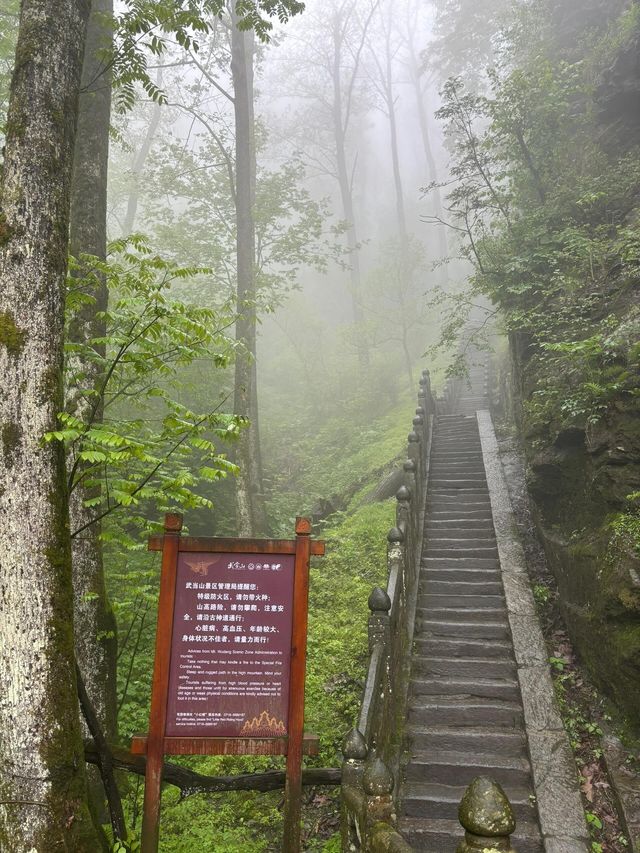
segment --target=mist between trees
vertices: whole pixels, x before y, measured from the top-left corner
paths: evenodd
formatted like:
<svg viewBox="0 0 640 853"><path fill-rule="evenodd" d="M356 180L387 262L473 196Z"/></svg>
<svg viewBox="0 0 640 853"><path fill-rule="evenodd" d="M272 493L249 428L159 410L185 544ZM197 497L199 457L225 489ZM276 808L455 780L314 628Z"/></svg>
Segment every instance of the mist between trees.
<svg viewBox="0 0 640 853"><path fill-rule="evenodd" d="M598 681L627 715L637 699L640 599L624 561L636 561L638 537L638 264L638 77L628 63L639 33L639 6L632 0L312 0L304 5L294 0L126 0L4 0L0 13L0 114L4 153L0 190L0 414L3 455L0 500L0 850L136 850L141 802L140 777L117 774L107 808L103 781L94 767L85 773L82 739L100 728L108 742L124 744L147 724L159 567L144 545L167 510L181 510L192 535L291 536L296 514L311 514L330 544L329 556L312 578L307 726L322 736L318 767L338 766L340 738L352 725L364 674L366 597L373 582L380 582L391 506L377 487L400 460L420 369L430 368L435 385L465 368L466 344L490 347L531 467L543 529L561 533L560 562L569 560L575 530L590 530L589 583L566 582L576 638L595 631L601 651L582 650ZM264 851L278 849L279 793L211 793L185 798L168 789L163 801L162 851ZM305 815L305 850L338 851L336 798L331 791L310 796ZM569 487L550 488L549 465L563 477L572 465L556 450L578 434L580 453L571 482L578 491L603 473L592 446L625 456L607 482L572 504ZM184 759L200 774L221 775L278 768L278 759ZM596 618L589 614L604 564L607 578ZM86 707L78 709L76 663Z"/></svg>

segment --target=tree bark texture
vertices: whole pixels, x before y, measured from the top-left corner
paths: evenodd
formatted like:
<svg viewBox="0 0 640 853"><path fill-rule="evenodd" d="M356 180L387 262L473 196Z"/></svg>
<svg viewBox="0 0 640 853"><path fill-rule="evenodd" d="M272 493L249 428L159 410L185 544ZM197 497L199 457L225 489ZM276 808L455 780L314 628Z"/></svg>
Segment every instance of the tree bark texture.
<svg viewBox="0 0 640 853"><path fill-rule="evenodd" d="M256 318L255 228L254 217L256 166L254 123L253 61L254 53L254 32L238 30L236 14L232 14L231 43L231 61L234 96L235 140L235 192L236 214L237 291L236 339L239 345L235 360L234 412L248 419L249 425L243 430L238 443L236 458L240 470L236 480L236 519L238 535L245 536L267 533L260 446L258 412L256 356L257 335Z"/></svg>
<svg viewBox="0 0 640 853"><path fill-rule="evenodd" d="M111 96L111 77L105 55L111 44L112 0L93 0L88 26L80 96L72 182L70 236L70 251L73 256L90 255L106 260L106 242L107 185ZM95 496L95 491L82 486L83 463L71 454L66 464L79 483L70 493L70 531L83 530L71 540L74 590L74 623L76 658L89 698L107 737L114 740L116 729L116 623L107 598L104 575L99 523L90 524L94 513L83 505L85 500ZM88 397L79 392L85 388L100 392L104 373L94 359L83 359L75 353L71 356L73 372L82 372L85 378L82 389L72 387L67 389L67 407L83 422L98 423L103 419L100 397ZM69 336L72 342L85 345L93 339L106 336L106 322L100 314L106 310L108 302L107 282L100 276L91 292L96 302L83 305L70 325ZM82 265L78 275L91 275L91 269ZM99 356L105 357L105 345L96 346Z"/></svg>
<svg viewBox="0 0 640 853"><path fill-rule="evenodd" d="M17 853L94 852L99 846L88 809L74 665L72 576L64 452L59 442L43 443L43 434L55 428L62 404L64 281L66 274L71 177L78 95L89 6L88 0L23 0L7 124L5 158L0 194L0 427L3 455L0 471L0 849Z"/></svg>

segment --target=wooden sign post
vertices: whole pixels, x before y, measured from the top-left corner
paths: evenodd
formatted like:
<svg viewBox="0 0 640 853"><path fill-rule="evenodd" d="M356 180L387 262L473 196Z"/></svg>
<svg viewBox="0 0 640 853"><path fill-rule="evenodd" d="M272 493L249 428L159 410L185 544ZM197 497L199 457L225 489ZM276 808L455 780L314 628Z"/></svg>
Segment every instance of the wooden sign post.
<svg viewBox="0 0 640 853"><path fill-rule="evenodd" d="M182 516L172 513L165 517L164 535L150 537L148 549L162 551L162 562L149 729L147 736L134 736L131 746L133 754L146 754L146 764L141 853L154 853L158 851L163 755L287 755L286 772L283 852L299 853L302 785L302 755L318 753L318 738L303 732L310 555L324 555L324 543L311 540L309 519L296 519L296 540L265 540L182 537Z"/></svg>

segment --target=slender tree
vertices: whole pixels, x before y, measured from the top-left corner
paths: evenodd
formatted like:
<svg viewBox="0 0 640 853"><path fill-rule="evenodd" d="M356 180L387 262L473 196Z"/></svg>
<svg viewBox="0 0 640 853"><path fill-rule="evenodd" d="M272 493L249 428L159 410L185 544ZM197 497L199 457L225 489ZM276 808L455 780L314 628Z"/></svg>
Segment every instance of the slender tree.
<svg viewBox="0 0 640 853"><path fill-rule="evenodd" d="M0 480L0 847L15 853L63 851L93 852L100 847L88 810L74 663L72 574L65 467L62 444L42 442L45 433L56 428L56 417L62 406L64 283L66 274L72 162L84 43L90 3L86 0L23 0L7 124L4 166L0 186L0 368L3 378L0 396L0 417L3 451Z"/></svg>
<svg viewBox="0 0 640 853"><path fill-rule="evenodd" d="M252 29L242 30L238 27L238 16L232 11L231 20L231 63L235 128L235 179L237 306L236 339L241 347L235 362L234 410L236 414L247 418L249 423L239 440L236 459L239 469L236 484L236 518L239 535L247 535L266 530L258 415L256 355L256 253L254 213L256 182L255 122L254 113L254 33Z"/></svg>
<svg viewBox="0 0 640 853"><path fill-rule="evenodd" d="M70 253L80 260L85 254L106 260L106 223L111 84L109 65L107 58L111 42L112 0L93 0L87 33L72 180L70 239ZM99 522L92 524L94 511L85 507L85 500L95 497L94 490L83 486L83 462L73 451L68 460L71 487L74 480L78 484L70 493L70 505L74 590L74 625L77 662L89 697L108 738L116 734L116 701L115 620L107 599L104 577ZM91 277L94 286L88 294L91 298L75 315L69 331L70 342L81 346L72 348L73 372L86 376L82 391L76 387L67 389L67 410L84 421L100 422L102 416L100 388L103 381L100 359L84 358L79 365L77 352L89 341L106 338L105 314L109 295L104 277L92 275L92 271L82 260L77 274ZM106 348L102 343L97 355L104 358Z"/></svg>
<svg viewBox="0 0 640 853"><path fill-rule="evenodd" d="M353 0L332 0L321 4L305 15L305 27L297 36L298 45L289 67L289 80L294 79L291 97L303 100L307 105L302 116L296 116L296 122L302 131L298 143L310 171L326 175L337 182L341 212L346 225L346 239L350 281L351 315L355 324L361 324L364 318L359 234L355 187L358 168L358 147L354 131L355 117L363 110L365 82L362 65L366 49L367 37L379 0L361 4ZM366 337L360 328L357 343L360 366L365 370L369 361L369 351Z"/></svg>
<svg viewBox="0 0 640 853"><path fill-rule="evenodd" d="M104 276L95 275L89 263L82 260L88 255L106 260L107 183L111 101L111 65L113 0L93 0L88 26L78 109L78 120L71 188L70 253L81 261L76 275L93 282L88 301L76 312L68 330L69 340L74 346L69 357L72 374L84 376L83 387L66 387L66 410L82 420L96 423L102 419L101 362L107 351L103 342L92 357L83 357L89 341L106 339L105 313L108 303L108 290ZM116 664L117 625L107 595L104 573L100 522L92 524L92 511L85 503L99 495L99 488L86 486L88 466L74 449L67 458L74 597L74 633L77 666L82 678L87 698L106 737L115 740L117 715ZM89 800L97 826L105 822L103 785L96 768L88 768ZM82 729L89 735L85 722Z"/></svg>
<svg viewBox="0 0 640 853"><path fill-rule="evenodd" d="M420 0L412 0L408 5L403 36L405 45L405 60L409 75L410 84L413 91L416 113L418 120L425 159L426 173L432 188L430 195L433 201L436 226L438 253L441 260L447 258L449 253L444 211L437 167L433 149L429 115L426 102L428 79L426 64L421 58L416 42L420 29ZM446 285L448 281L447 265L443 263L440 267L440 285Z"/></svg>

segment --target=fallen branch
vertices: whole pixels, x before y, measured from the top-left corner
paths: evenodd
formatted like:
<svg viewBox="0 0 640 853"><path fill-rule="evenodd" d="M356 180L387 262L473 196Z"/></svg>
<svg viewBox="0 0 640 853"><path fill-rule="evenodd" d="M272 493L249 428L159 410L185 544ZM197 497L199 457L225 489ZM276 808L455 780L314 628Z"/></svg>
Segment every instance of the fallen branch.
<svg viewBox="0 0 640 853"><path fill-rule="evenodd" d="M182 798L199 793L215 793L228 791L251 790L265 792L283 789L285 782L285 771L267 771L262 773L227 776L209 776L200 774L182 766L164 761L163 770L163 781L180 789ZM123 747L109 745L114 769L119 769L142 776L145 774L146 756L132 755ZM332 786L339 785L341 781L341 770L337 768L305 768L302 772L302 784L306 786ZM99 764L99 753L93 740L85 740L85 760L91 764Z"/></svg>

